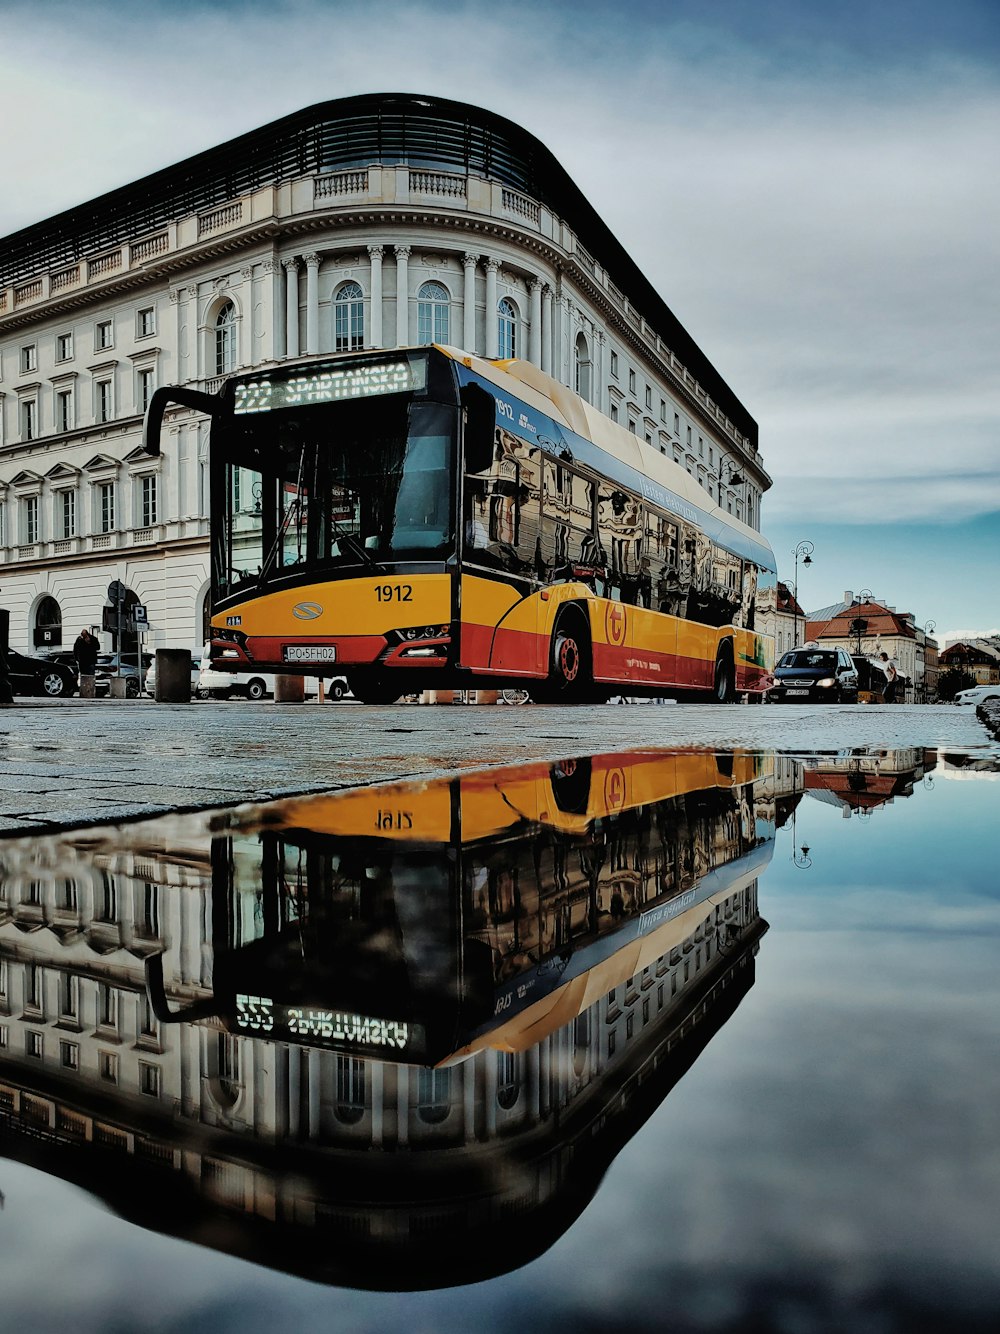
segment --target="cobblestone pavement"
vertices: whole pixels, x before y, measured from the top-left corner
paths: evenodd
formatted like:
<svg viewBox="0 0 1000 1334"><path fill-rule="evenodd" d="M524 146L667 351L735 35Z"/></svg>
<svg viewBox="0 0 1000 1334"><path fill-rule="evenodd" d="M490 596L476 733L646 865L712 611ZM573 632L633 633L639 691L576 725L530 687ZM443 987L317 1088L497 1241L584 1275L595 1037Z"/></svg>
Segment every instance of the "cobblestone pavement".
<svg viewBox="0 0 1000 1334"><path fill-rule="evenodd" d="M160 705L149 700L87 701L21 701L0 712L0 834L73 826L174 810L194 809L490 765L641 748L747 748L797 754L859 747L944 749L1000 757L1000 748L971 710L948 706L722 706L710 704L608 705L597 707L382 706L194 701L191 705Z"/></svg>

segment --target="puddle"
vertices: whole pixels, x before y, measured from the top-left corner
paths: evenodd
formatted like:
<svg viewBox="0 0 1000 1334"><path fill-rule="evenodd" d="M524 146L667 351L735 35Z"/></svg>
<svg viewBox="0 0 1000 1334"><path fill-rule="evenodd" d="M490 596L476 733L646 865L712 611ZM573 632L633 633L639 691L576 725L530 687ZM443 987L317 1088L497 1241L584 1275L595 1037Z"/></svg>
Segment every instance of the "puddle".
<svg viewBox="0 0 1000 1334"><path fill-rule="evenodd" d="M107 1328L270 1327L292 1309L302 1327L393 1329L449 1321L497 1329L533 1326L614 1327L706 1329L993 1328L1000 1292L995 1226L1000 1195L998 1030L1000 911L995 834L1000 777L962 754L864 750L845 755L638 751L521 767L0 843L0 1271L9 1326Z"/></svg>

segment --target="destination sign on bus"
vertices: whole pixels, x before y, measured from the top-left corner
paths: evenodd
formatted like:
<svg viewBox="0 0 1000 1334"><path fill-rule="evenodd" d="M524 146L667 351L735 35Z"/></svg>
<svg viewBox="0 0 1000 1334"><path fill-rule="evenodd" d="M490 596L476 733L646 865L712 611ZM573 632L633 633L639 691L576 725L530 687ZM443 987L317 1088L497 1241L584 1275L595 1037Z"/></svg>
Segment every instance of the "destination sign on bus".
<svg viewBox="0 0 1000 1334"><path fill-rule="evenodd" d="M356 1045L400 1050L405 1049L413 1038L423 1035L420 1027L397 1021L317 1007L285 1006L268 997L260 997L239 993L236 997L236 1026L252 1033L265 1033L273 1037L296 1037L313 1044Z"/></svg>
<svg viewBox="0 0 1000 1334"><path fill-rule="evenodd" d="M285 377L280 373L258 375L235 383L234 414L246 414L425 389L427 366L424 357L376 363L302 371Z"/></svg>

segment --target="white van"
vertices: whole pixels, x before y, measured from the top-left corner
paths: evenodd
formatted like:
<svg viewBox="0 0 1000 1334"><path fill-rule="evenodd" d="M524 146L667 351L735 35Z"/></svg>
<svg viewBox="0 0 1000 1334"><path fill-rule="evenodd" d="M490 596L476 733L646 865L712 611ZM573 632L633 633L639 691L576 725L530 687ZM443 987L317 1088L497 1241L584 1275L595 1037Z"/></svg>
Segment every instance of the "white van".
<svg viewBox="0 0 1000 1334"><path fill-rule="evenodd" d="M274 694L275 678L273 674L258 672L238 672L222 671L214 668L207 657L202 661L196 692L199 698L218 698L227 699L237 695L252 700L259 700ZM338 677L328 682L326 688L327 698L338 701L349 694L346 680ZM319 680L314 677L305 677L305 693L307 698L318 696Z"/></svg>

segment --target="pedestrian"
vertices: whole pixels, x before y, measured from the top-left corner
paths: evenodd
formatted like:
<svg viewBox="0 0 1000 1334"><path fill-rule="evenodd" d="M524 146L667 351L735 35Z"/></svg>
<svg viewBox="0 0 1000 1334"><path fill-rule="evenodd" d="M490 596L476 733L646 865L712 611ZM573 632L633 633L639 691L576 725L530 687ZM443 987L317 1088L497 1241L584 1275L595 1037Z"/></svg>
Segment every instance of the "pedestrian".
<svg viewBox="0 0 1000 1334"><path fill-rule="evenodd" d="M98 639L91 634L87 628L83 628L74 643L73 653L77 663L80 680L80 696L86 698L94 698L94 681L96 662L100 647Z"/></svg>
<svg viewBox="0 0 1000 1334"><path fill-rule="evenodd" d="M895 703L900 682L898 664L884 651L879 654L879 664L885 674L886 682L883 693L883 702L888 704Z"/></svg>

